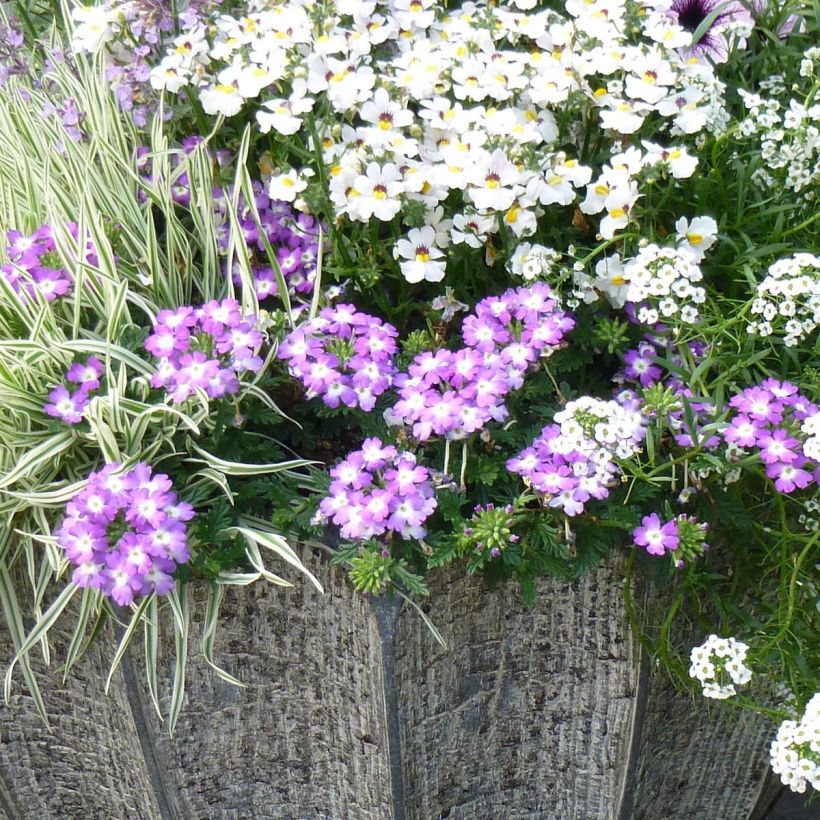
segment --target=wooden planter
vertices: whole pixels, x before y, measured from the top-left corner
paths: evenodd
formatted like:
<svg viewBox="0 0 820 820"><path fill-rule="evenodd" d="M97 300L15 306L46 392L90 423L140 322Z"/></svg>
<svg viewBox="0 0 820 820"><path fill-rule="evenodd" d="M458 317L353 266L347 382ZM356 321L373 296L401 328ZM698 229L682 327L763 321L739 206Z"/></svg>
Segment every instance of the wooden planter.
<svg viewBox="0 0 820 820"><path fill-rule="evenodd" d="M413 608L359 596L321 554L306 550L303 558L326 588L323 596L297 576L294 589L257 585L227 589L215 645L215 660L249 686L242 690L220 680L200 657L190 657L186 701L175 735L169 738L149 701L138 653L123 663L106 698L102 687L115 642L113 633L94 644L65 685L55 668L39 670L53 731L45 730L19 680L0 724L0 816L12 819L189 820L276 818L346 820L518 819L573 820L753 820L770 797L766 752L773 726L749 713L692 700L673 691L662 676L653 679L626 624L618 566L613 561L572 585L544 578L534 608L525 607L514 584L491 591L456 568L434 575L426 611L449 643L442 649ZM169 692L173 648L164 636L161 688ZM201 629L205 595L194 588L192 638ZM7 636L0 633L0 653L11 655ZM63 650L56 632L55 657Z"/></svg>

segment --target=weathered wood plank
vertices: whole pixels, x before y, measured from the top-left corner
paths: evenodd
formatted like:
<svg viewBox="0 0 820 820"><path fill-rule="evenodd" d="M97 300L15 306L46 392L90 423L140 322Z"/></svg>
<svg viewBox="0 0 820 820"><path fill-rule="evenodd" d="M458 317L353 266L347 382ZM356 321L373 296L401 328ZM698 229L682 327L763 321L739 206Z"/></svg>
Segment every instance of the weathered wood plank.
<svg viewBox="0 0 820 820"><path fill-rule="evenodd" d="M296 586L289 590L262 583L226 590L215 646L215 661L250 686L242 690L220 680L200 657L191 657L185 706L173 739L158 723L155 713L147 720L173 814L182 819L323 818L359 820L387 820L393 813L381 670L381 648L376 621L367 601L345 582L343 570L330 568L323 555L306 550L302 557L326 589L322 596L298 573L287 574ZM194 588L192 642L200 639L204 607L204 588ZM162 691L169 693L173 651L169 634L163 637ZM140 686L139 692L146 715L151 709Z"/></svg>
<svg viewBox="0 0 820 820"><path fill-rule="evenodd" d="M634 704L640 672L639 653L626 625L618 566L612 561L572 585L547 579L540 582L535 606L528 610L513 583L489 592L478 579L464 577L462 567L439 573L431 579L431 598L426 610L449 644L446 650L437 645L416 614L408 608L400 616L396 632L397 683L408 820L506 818L615 820L627 776Z"/></svg>
<svg viewBox="0 0 820 820"><path fill-rule="evenodd" d="M108 820L160 820L160 814L133 721L121 674L116 674L107 697L104 692L105 679L116 645L112 630L106 630L74 667L66 684L57 670L70 639L71 613L67 611L63 620L52 629L53 663L46 669L37 650L31 656L52 725L51 732L44 726L18 673L9 706L0 706L0 814L16 820L64 820L68 818L104 818ZM0 657L7 659L14 655L9 635L4 629L0 631Z"/></svg>
<svg viewBox="0 0 820 820"><path fill-rule="evenodd" d="M667 674L659 672L652 676L641 740L634 805L631 816L638 820L717 820L746 820L751 817L767 785L769 743L776 732L776 726L762 716L718 702L676 691Z"/></svg>

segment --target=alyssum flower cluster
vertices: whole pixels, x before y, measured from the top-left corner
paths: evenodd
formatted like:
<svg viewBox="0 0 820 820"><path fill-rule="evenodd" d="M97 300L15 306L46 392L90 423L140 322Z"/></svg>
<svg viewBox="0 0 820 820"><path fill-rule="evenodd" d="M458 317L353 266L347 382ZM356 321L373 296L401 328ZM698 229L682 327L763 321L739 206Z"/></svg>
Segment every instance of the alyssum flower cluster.
<svg viewBox="0 0 820 820"><path fill-rule="evenodd" d="M736 694L736 686L743 685L751 680L752 672L744 663L749 646L732 638L724 639L712 633L702 645L693 648L690 655L691 665L688 673L702 684L703 696L716 699L725 699Z"/></svg>

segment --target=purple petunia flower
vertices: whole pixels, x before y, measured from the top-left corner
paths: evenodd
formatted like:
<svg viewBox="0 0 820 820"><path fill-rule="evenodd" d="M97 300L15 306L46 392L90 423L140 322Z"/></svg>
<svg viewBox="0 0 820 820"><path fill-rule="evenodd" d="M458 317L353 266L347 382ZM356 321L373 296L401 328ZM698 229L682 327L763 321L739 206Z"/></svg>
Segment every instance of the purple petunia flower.
<svg viewBox="0 0 820 820"><path fill-rule="evenodd" d="M688 32L694 34L705 20L716 11L718 12L698 42L684 50L687 54L698 57L706 57L718 63L727 61L729 46L726 35L727 31L735 26L753 27L753 18L749 11L742 3L735 0L672 0L672 5L667 13L677 23Z"/></svg>

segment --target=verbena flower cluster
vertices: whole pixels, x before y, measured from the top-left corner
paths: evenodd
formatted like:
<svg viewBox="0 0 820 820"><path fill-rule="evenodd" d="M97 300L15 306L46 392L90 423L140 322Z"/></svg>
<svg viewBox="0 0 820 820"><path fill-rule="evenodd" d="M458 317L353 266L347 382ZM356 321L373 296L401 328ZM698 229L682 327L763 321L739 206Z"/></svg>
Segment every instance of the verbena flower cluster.
<svg viewBox="0 0 820 820"><path fill-rule="evenodd" d="M436 508L437 504L429 470L418 463L414 454L383 443L378 437L365 439L361 449L353 452L329 471L333 480L328 495L319 505L320 513L339 527L343 538L363 540L395 534L405 539L421 539L426 533L423 524Z"/></svg>
<svg viewBox="0 0 820 820"><path fill-rule="evenodd" d="M513 531L515 523L515 509L513 505L506 505L502 507L496 507L492 502L485 505L476 505L472 515L460 538L460 546L463 551L470 551L480 556L484 555L490 558L498 558L507 547L520 541L520 536Z"/></svg>
<svg viewBox="0 0 820 820"><path fill-rule="evenodd" d="M609 496L609 487L616 483L620 475L618 460L628 459L640 451L645 434L644 419L640 413L622 406L613 400L605 401L587 396L568 403L565 408L554 416L555 423L544 427L532 445L507 462L507 469L522 476L527 484L542 496L546 505L561 509L568 516L580 515L591 498L602 500Z"/></svg>
<svg viewBox="0 0 820 820"><path fill-rule="evenodd" d="M150 76L152 87L174 93L195 88L206 113L236 116L253 100L260 129L288 136L304 131L330 170L329 193L337 214L355 221L389 221L415 202L425 211L425 226L414 226L394 247L408 281L440 281L445 271L444 250L453 242L492 250L492 238L503 225L519 237L534 232L537 217L550 208L573 206L586 187L585 213L603 215L599 230L606 239L633 221L633 207L641 195L636 176L647 165L657 165L679 179L692 174L697 161L682 146L646 144L646 154L596 170L562 150L553 108L560 107L582 118L595 112L604 127L622 135L633 135L647 120L670 124L672 133L683 136L726 126L722 86L708 62L686 59L692 36L667 2L613 3L602 13L595 4L567 3L565 15L501 5L491 12L470 3L446 13L431 3L336 3L329 7L311 0L300 0L281 6L250 2L245 17L222 14L180 33ZM302 169L285 166L272 170L269 192L277 199L303 191L309 179ZM724 13L710 31L710 52L716 55L727 23L739 15L739 8ZM454 193L462 202L452 220L442 218L439 208ZM313 115L326 107L351 122L340 127Z"/></svg>
<svg viewBox="0 0 820 820"><path fill-rule="evenodd" d="M52 228L45 223L29 235L16 230L8 231L5 253L9 261L0 265L0 272L14 291L19 294L32 297L37 295L49 302L67 294L71 289L73 281L68 271L63 267L58 258ZM76 225L69 225L72 234L76 240ZM94 264L97 259L89 257L89 263Z"/></svg>
<svg viewBox="0 0 820 820"><path fill-rule="evenodd" d="M744 663L749 646L730 637L726 639L713 634L701 645L691 649L689 675L700 682L704 696L716 699L725 699L737 693L736 686L746 684L751 680L752 672Z"/></svg>
<svg viewBox="0 0 820 820"><path fill-rule="evenodd" d="M677 569L682 569L687 563L701 556L709 547L705 540L708 527L707 522L698 522L693 517L683 514L663 522L656 512L642 518L642 524L633 531L633 540L636 546L644 547L647 553L655 556L672 555Z"/></svg>
<svg viewBox="0 0 820 820"><path fill-rule="evenodd" d="M405 372L395 378L399 399L385 414L389 422L408 425L415 440L426 441L435 435L455 439L464 438L486 426L491 421L502 421L509 415L503 397L522 386L526 372L557 349L574 325L574 318L562 310L547 284L537 283L529 287L510 289L499 296L488 297L480 301L473 312L464 319L461 332L464 346L454 351L444 348L417 354Z"/></svg>
<svg viewBox="0 0 820 820"><path fill-rule="evenodd" d="M277 354L279 358L287 361L290 374L301 381L306 388L308 398L320 396L328 407L335 408L342 404L348 407L359 407L367 411L372 410L378 397L390 387L397 372L395 361L397 329L375 317L357 311L353 305L340 304L322 310L317 316L289 334L279 347Z"/></svg>
<svg viewBox="0 0 820 820"><path fill-rule="evenodd" d="M624 369L615 376L616 383L632 385L640 389L640 398L628 388L619 394L621 402L631 401L648 416L663 419L670 427L674 440L679 446L688 448L699 446L712 450L720 446L721 438L717 433L706 425L715 425L714 405L709 401L693 396L692 390L682 382L678 376L664 371L658 364L658 360L667 360L673 368L685 369L688 365L696 367L706 358L708 351L703 343L693 342L681 347L668 339L652 334L647 334L638 346L623 352ZM691 365L685 364L684 355L689 359Z"/></svg>
<svg viewBox="0 0 820 820"><path fill-rule="evenodd" d="M774 481L775 488L782 493L790 493L820 481L820 409L799 392L794 384L769 378L757 386L748 388L730 399L729 404L734 411L729 425L723 434L725 440L736 447L756 452L765 465L766 475Z"/></svg>
<svg viewBox="0 0 820 820"><path fill-rule="evenodd" d="M91 401L91 393L100 388L100 380L104 371L103 363L96 357L92 356L84 363L75 363L66 374L66 380L78 386L72 393L66 385L59 385L49 393L48 402L44 407L46 413L70 425L76 425L82 421L83 413Z"/></svg>
<svg viewBox="0 0 820 820"><path fill-rule="evenodd" d="M213 300L198 308L188 306L160 311L144 348L159 359L156 371L150 380L153 387L164 388L174 403L181 403L201 389L212 399L236 393L239 389L239 374L246 372L256 373L262 366L262 359L257 355L263 339L255 318L243 315L239 303L232 298L219 301Z"/></svg>
<svg viewBox="0 0 820 820"><path fill-rule="evenodd" d="M752 321L747 326L747 332L767 337L781 337L785 347L794 347L811 337L820 325L820 257L805 252L775 261L769 268L766 276L757 286L754 300L751 306Z"/></svg>
<svg viewBox="0 0 820 820"><path fill-rule="evenodd" d="M820 692L810 699L799 721L787 720L782 723L770 748L770 764L774 772L780 776L780 781L794 792L804 793L808 784L816 791L820 791Z"/></svg>
<svg viewBox="0 0 820 820"><path fill-rule="evenodd" d="M192 505L178 500L167 475L153 472L149 465L141 462L132 469L123 471L121 464L113 463L90 475L86 487L67 504L64 519L56 534L58 544L75 567L71 579L80 587L93 587L123 606L151 592L163 595L175 587L173 572L190 558L187 537L187 523L194 515Z"/></svg>

